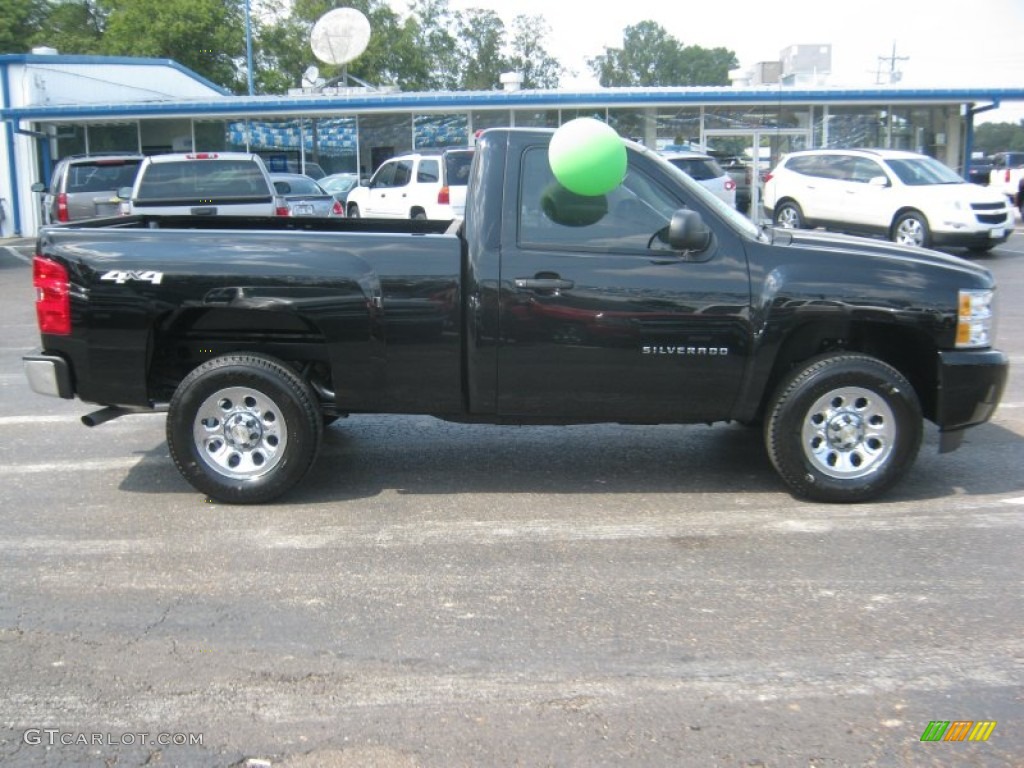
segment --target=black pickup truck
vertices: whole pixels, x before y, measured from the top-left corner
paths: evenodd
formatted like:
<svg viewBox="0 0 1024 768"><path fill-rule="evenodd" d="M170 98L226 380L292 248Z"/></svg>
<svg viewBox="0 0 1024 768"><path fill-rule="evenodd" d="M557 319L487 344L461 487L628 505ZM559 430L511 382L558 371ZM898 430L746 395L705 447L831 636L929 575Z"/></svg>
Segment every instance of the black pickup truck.
<svg viewBox="0 0 1024 768"><path fill-rule="evenodd" d="M1008 371L1007 358L990 345L995 283L987 270L955 256L868 240L809 232L761 230L647 149L627 142L628 168L623 184L603 196L577 197L555 182L548 159L549 130L493 129L479 137L463 222L135 217L41 230L33 269L43 350L24 359L29 382L36 392L105 405L82 420L91 426L129 412L166 410L169 449L184 478L213 499L239 503L265 502L296 486L316 458L324 424L354 412L424 414L466 422L553 424L607 422L638 424L736 422L762 426L766 450L783 481L800 497L850 503L875 497L905 474L919 451L925 418L940 427L940 451L956 449L966 428L989 420L999 401Z"/></svg>

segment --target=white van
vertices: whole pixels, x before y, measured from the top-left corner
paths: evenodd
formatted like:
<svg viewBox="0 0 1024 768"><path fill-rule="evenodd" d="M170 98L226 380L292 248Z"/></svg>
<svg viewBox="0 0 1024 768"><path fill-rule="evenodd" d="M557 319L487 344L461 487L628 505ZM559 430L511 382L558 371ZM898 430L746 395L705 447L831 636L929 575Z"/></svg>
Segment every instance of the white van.
<svg viewBox="0 0 1024 768"><path fill-rule="evenodd" d="M286 201L275 193L273 184L261 159L253 154L233 152L179 153L150 156L143 161L131 191L123 190L118 194L124 199L121 212L125 214L288 216Z"/></svg>
<svg viewBox="0 0 1024 768"><path fill-rule="evenodd" d="M450 149L434 153L421 152L397 156L383 162L368 182L362 182L348 193L346 207L348 217L452 220L464 216L467 184L474 151L470 149Z"/></svg>

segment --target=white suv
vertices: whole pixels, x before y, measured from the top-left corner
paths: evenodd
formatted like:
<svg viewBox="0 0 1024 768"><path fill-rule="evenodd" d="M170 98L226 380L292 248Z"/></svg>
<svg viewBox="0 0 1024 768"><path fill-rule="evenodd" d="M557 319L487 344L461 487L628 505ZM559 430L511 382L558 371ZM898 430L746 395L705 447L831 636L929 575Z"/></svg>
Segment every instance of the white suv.
<svg viewBox="0 0 1024 768"><path fill-rule="evenodd" d="M435 153L415 153L396 156L382 163L368 182L362 182L348 193L346 200L348 217L452 220L464 216L467 184L474 151L470 149L453 149Z"/></svg>
<svg viewBox="0 0 1024 768"><path fill-rule="evenodd" d="M881 235L899 243L921 247L955 246L984 252L1007 239L1014 225L1013 211L1002 194L970 183L934 158L908 151L864 149L804 150L787 154L765 180L764 205L778 228L812 228L817 226L857 234Z"/></svg>

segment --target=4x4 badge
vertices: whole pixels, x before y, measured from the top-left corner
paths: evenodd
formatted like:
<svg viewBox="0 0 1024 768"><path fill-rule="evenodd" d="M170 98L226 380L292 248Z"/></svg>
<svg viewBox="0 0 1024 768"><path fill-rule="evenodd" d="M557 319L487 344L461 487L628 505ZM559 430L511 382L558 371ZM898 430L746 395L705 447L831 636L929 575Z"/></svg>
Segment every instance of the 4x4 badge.
<svg viewBox="0 0 1024 768"><path fill-rule="evenodd" d="M99 279L103 281L111 281L119 284L123 284L130 281L148 282L155 285L162 283L163 273L149 270L139 271L111 270L102 275Z"/></svg>

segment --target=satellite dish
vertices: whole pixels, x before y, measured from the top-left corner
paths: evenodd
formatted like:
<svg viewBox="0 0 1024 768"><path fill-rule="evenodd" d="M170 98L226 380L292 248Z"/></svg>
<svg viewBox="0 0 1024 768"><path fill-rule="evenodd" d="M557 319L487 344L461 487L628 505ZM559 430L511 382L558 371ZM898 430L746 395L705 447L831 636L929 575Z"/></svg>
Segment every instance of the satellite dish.
<svg viewBox="0 0 1024 768"><path fill-rule="evenodd" d="M339 8L330 11L322 16L315 24L311 33L310 42L313 53L320 60L328 64L343 65L353 60L363 53L369 41L371 33L370 23L364 14L354 8Z"/></svg>
<svg viewBox="0 0 1024 768"><path fill-rule="evenodd" d="M314 87L316 84L319 77L319 68L313 65L307 68L303 74L302 79L304 85L308 87Z"/></svg>

